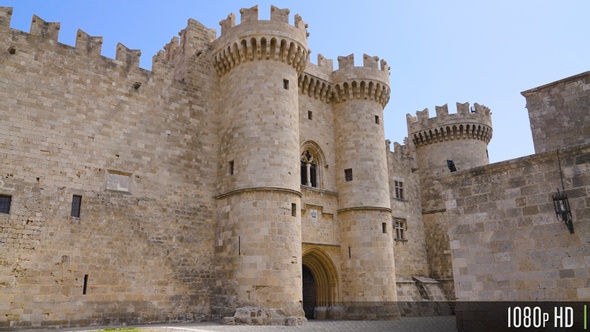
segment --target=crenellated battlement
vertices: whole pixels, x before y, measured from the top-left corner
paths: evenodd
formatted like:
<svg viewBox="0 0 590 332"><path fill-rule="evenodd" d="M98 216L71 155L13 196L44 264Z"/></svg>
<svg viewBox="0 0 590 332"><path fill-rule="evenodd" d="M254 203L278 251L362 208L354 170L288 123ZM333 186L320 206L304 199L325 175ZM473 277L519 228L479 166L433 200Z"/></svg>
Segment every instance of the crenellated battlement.
<svg viewBox="0 0 590 332"><path fill-rule="evenodd" d="M339 66L338 70L345 70L350 69L354 70L354 68L368 68L372 69L379 70L389 73L390 68L385 60L379 61L379 58L375 56L370 56L366 54L363 55L363 67L354 67L354 54L351 54L347 56L339 56L337 60L338 60L338 66Z"/></svg>
<svg viewBox="0 0 590 332"><path fill-rule="evenodd" d="M386 151L398 157L399 158L410 158L411 156L411 148L408 144L408 140L407 136L404 140L403 145L398 142L393 142L393 149L391 140L387 140L385 141L386 147Z"/></svg>
<svg viewBox="0 0 590 332"><path fill-rule="evenodd" d="M60 22L47 22L37 15L33 15L31 23L30 33L27 35L39 38L39 42L44 41L48 41L58 47L72 47L58 42L60 26ZM103 38L98 36L91 36L79 29L76 34L76 41L74 49L84 55L97 58L109 59L101 56ZM131 50L119 43L116 49L116 58L111 60L122 62L127 68L134 67L139 68L139 58L142 52L138 50ZM5 30L7 34L12 30L10 27L12 12L12 8L8 7L0 7L0 29ZM10 54L16 54L20 49L26 45L13 43L10 47Z"/></svg>
<svg viewBox="0 0 590 332"><path fill-rule="evenodd" d="M118 42L116 50L116 60L120 61L132 67L139 67L139 62L141 54L141 50L133 50L128 48L124 45Z"/></svg>
<svg viewBox="0 0 590 332"><path fill-rule="evenodd" d="M338 57L338 70L333 72L334 94L334 100L336 103L354 99L369 100L379 102L384 108L390 98L389 75L389 67L384 59L380 61L378 57L374 57L364 54L363 59L363 67L354 67L354 55L352 54L345 57L342 56Z"/></svg>
<svg viewBox="0 0 590 332"><path fill-rule="evenodd" d="M259 21L258 14L259 14L258 5L256 5L250 8L244 8L240 9L241 19L241 24L245 24ZM290 9L281 9L271 5L271 10L270 21L278 22L289 25L289 19ZM230 13L227 18L219 22L221 29L221 35L222 37L228 34L230 30L236 26L235 13ZM302 20L301 16L297 14L294 18L295 22L294 27L304 30L307 36L307 30L308 25Z"/></svg>
<svg viewBox="0 0 590 332"><path fill-rule="evenodd" d="M209 29L193 19L189 19L187 27L179 33L180 39L176 37L152 58L152 72L158 76L173 77L180 81L184 80L188 70L187 66L192 59L209 49L211 44L215 39L215 29ZM21 32L10 27L13 10L11 7L0 7L0 33L8 35L4 42L9 43L8 51L12 54L17 54L22 50L42 44L49 45L57 51L61 48L72 48L72 46L64 44L58 42L60 26L60 22L47 22L36 15L32 17L30 33ZM141 51L130 49L121 43L117 44L114 59L102 56L103 37L90 35L79 29L76 33L75 51L79 56L87 57L87 61L99 60L119 65L122 71L136 70L140 73L145 74L149 72L139 67L140 63Z"/></svg>
<svg viewBox="0 0 590 332"><path fill-rule="evenodd" d="M492 126L490 109L482 105L475 103L473 108L469 108L469 103L457 103L457 114L449 114L447 104L435 107L436 111L436 117L430 118L429 110L427 108L422 111L416 112L416 116L407 114L407 123L409 135L416 146L430 144L442 141L461 139L477 139L489 143L492 137Z"/></svg>
<svg viewBox="0 0 590 332"><path fill-rule="evenodd" d="M384 107L390 98L389 79L389 67L384 60L379 61L379 57L374 57L364 54L364 62L362 67L354 67L354 54L344 57L338 57L339 66L338 70L333 71L333 60L324 58L320 53L318 56L318 66L308 62L306 71L299 75L299 85L300 93L327 103L334 102L342 102L353 99L370 100L378 102Z"/></svg>
<svg viewBox="0 0 590 332"><path fill-rule="evenodd" d="M13 10L11 7L0 7L0 28L4 28L8 29L10 26Z"/></svg>
<svg viewBox="0 0 590 332"><path fill-rule="evenodd" d="M42 19L36 15L33 15L30 31L31 35L39 36L45 39L52 40L57 42L59 34L60 26L60 22L47 22Z"/></svg>
<svg viewBox="0 0 590 332"><path fill-rule="evenodd" d="M272 60L287 63L301 73L305 67L310 52L307 47L307 24L296 14L294 26L289 24L289 10L271 6L271 20L258 20L258 6L253 7L240 9L241 23L236 26L234 13L220 22L221 30L221 36L213 43L214 65L219 76L223 75L240 64L248 61L265 60Z"/></svg>
<svg viewBox="0 0 590 332"><path fill-rule="evenodd" d="M334 60L325 58L322 54L318 54L317 59L317 65L321 70L330 72L330 74L333 70L333 61Z"/></svg>
<svg viewBox="0 0 590 332"><path fill-rule="evenodd" d="M87 33L80 29L79 29L76 36L76 43L75 48L81 50L85 50L89 55L100 56L102 48L103 41L103 37L93 36L88 35Z"/></svg>

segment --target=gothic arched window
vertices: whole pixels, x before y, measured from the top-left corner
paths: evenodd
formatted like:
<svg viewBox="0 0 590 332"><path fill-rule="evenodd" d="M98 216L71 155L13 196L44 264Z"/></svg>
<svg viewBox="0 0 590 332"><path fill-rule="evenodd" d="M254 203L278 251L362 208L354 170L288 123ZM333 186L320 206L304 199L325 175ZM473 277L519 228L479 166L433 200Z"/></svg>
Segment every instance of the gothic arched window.
<svg viewBox="0 0 590 332"><path fill-rule="evenodd" d="M313 187L319 187L318 182L318 167L317 160L307 149L301 156L301 185Z"/></svg>

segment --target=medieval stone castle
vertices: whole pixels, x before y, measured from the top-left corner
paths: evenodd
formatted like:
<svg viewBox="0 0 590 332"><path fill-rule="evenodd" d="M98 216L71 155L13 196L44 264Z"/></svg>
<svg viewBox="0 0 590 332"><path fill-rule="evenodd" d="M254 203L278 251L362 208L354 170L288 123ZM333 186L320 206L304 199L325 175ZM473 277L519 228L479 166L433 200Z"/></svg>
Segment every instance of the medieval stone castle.
<svg viewBox="0 0 590 332"><path fill-rule="evenodd" d="M404 146L384 140L383 109L390 97L388 63L364 54L362 67L355 67L353 56L339 57L336 71L332 60L318 56L317 65L309 61L307 24L297 14L289 24L289 10L272 7L270 21L259 20L257 7L242 10L239 24L233 14L221 21L221 35L193 20L154 57L151 72L138 67L140 52L118 44L115 60L101 56L102 39L78 30L75 47L58 43L59 23L49 23L34 15L29 34L10 28L12 8L0 9L0 331L18 328L213 320L231 323L299 325L307 318L392 319L415 313L412 308L397 303L480 300L590 300L590 71L524 92L537 154L489 165L486 147L492 137L491 111L483 105L458 104L454 114L445 106L407 117L409 138ZM557 217L553 198L558 188L566 191L574 233Z"/></svg>

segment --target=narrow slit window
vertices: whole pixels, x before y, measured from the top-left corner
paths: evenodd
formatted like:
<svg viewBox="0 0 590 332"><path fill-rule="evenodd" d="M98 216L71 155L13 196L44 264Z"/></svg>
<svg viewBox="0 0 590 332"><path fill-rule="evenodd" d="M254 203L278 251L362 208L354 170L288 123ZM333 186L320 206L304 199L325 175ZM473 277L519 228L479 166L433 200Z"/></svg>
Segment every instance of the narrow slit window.
<svg viewBox="0 0 590 332"><path fill-rule="evenodd" d="M348 250L348 254L350 260L351 257L351 248L349 245Z"/></svg>
<svg viewBox="0 0 590 332"><path fill-rule="evenodd" d="M234 162L233 160L229 162L229 173L230 175L234 175Z"/></svg>
<svg viewBox="0 0 590 332"><path fill-rule="evenodd" d="M382 233L387 233L387 225L386 223L382 223Z"/></svg>
<svg viewBox="0 0 590 332"><path fill-rule="evenodd" d="M312 111L308 111L308 119L311 120L313 119L313 116Z"/></svg>
<svg viewBox="0 0 590 332"><path fill-rule="evenodd" d="M376 124L380 124L380 120L378 115L375 115L375 122Z"/></svg>
<svg viewBox="0 0 590 332"><path fill-rule="evenodd" d="M78 195L73 195L72 199L71 214L72 217L80 217L81 208L81 204L82 196Z"/></svg>
<svg viewBox="0 0 590 332"><path fill-rule="evenodd" d="M84 275L83 288L83 295L86 295L87 293L88 278L88 274L86 274Z"/></svg>
<svg viewBox="0 0 590 332"><path fill-rule="evenodd" d="M344 170L345 174L345 181L349 182L353 180L353 176L352 169L346 169Z"/></svg>
<svg viewBox="0 0 590 332"><path fill-rule="evenodd" d="M289 80L287 79L283 79L283 85L284 89L288 90L289 88Z"/></svg>
<svg viewBox="0 0 590 332"><path fill-rule="evenodd" d="M297 215L297 207L296 203L292 203L291 206L291 213L293 217L296 217Z"/></svg>
<svg viewBox="0 0 590 332"><path fill-rule="evenodd" d="M1 195L0 196L0 213L4 214L8 214L10 213L11 201L11 196Z"/></svg>

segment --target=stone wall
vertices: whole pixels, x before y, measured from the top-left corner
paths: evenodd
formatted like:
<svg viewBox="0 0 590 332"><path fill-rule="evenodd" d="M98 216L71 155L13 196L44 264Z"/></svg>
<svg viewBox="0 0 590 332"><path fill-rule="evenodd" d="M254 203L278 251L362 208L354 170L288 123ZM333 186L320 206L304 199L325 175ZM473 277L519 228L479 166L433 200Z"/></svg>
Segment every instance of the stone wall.
<svg viewBox="0 0 590 332"><path fill-rule="evenodd" d="M0 214L0 329L14 328L201 320L210 318L210 295L213 281L214 205L212 195L215 178L214 162L217 156L215 115L203 99L196 98L187 83L175 81L164 63L158 63L156 73L138 69L138 52L119 46L116 60L100 57L100 43L79 31L77 47L58 44L55 26L36 17L30 34L0 26L0 49L13 51L2 53L0 63L0 160L0 194L11 196L10 214ZM72 195L82 196L80 217L71 217ZM195 85L206 76L193 76ZM86 279L86 295L82 292Z"/></svg>
<svg viewBox="0 0 590 332"><path fill-rule="evenodd" d="M536 153L541 153L576 145L590 143L590 71L589 71L532 89L522 92L526 99L534 145Z"/></svg>
<svg viewBox="0 0 590 332"><path fill-rule="evenodd" d="M511 301L586 300L590 299L588 280L590 272L590 167L590 145L559 151L565 187L572 210L575 233L571 235L564 223L556 219L552 197L561 186L558 158L555 151L476 168L441 179L441 189L444 196L449 223L449 234L457 300L482 301Z"/></svg>
<svg viewBox="0 0 590 332"><path fill-rule="evenodd" d="M300 87L299 94L299 125L301 153L310 144L314 144L319 153L319 184L317 188L335 192L336 190L336 161L334 137L334 113L331 102L314 98L307 95L305 90ZM315 65L308 63L306 67L306 71Z"/></svg>
<svg viewBox="0 0 590 332"><path fill-rule="evenodd" d="M310 187L306 185L301 185L302 199L302 239L303 243L324 244L339 244L338 222L337 224L336 213L338 206L338 195L336 191L336 156L334 146L334 114L331 101L324 98L320 98L310 91L310 85L303 82L311 76L308 71L322 76L321 68L309 62L303 75L299 77L299 123L301 154L307 150L311 151L316 159L317 165L318 182L316 187ZM331 79L326 72L324 79Z"/></svg>
<svg viewBox="0 0 590 332"><path fill-rule="evenodd" d="M420 201L420 194L419 179L415 159L406 154L407 147L394 143L395 146L394 151L388 151L389 184L391 195L391 199L392 215L394 219L391 236L394 238L395 243L394 250L395 258L396 278L399 280L411 281L413 276L429 276L430 274L427 258L426 247ZM405 239L397 239L395 224L395 219L401 219L406 221ZM403 199L396 199L395 181L403 182Z"/></svg>

